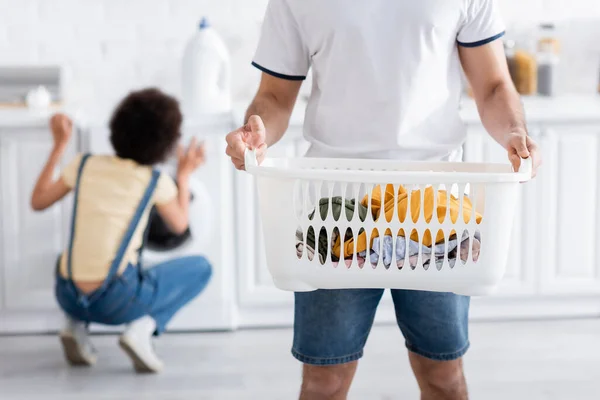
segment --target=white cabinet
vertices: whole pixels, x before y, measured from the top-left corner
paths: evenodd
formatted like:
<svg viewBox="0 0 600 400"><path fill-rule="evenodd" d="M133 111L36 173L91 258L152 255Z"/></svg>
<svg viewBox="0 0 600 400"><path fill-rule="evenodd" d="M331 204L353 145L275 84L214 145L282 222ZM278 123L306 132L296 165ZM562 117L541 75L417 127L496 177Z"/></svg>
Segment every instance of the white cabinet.
<svg viewBox="0 0 600 400"><path fill-rule="evenodd" d="M530 132L540 146L543 162L536 179L522 186L520 206L516 214L506 274L497 295L491 298L475 299L472 313L478 318L510 318L580 316L600 315L600 256L596 250L600 244L599 216L598 208L600 180L598 151L600 143L600 122L580 121L548 121L538 120L529 125ZM464 149L467 161L493 161L506 162L506 152L491 140L480 125L475 123L469 126L469 136Z"/></svg>
<svg viewBox="0 0 600 400"><path fill-rule="evenodd" d="M30 207L30 196L37 177L47 159L53 140L45 128L15 128L8 130L0 130L0 208L1 216L0 243L1 247L0 268L1 295L0 302L0 332L15 330L26 330L37 317L35 311L59 315L54 296L54 270L57 257L64 248L70 213L70 201L68 200L41 213L34 213ZM65 156L67 160L72 156L73 152L69 151Z"/></svg>
<svg viewBox="0 0 600 400"><path fill-rule="evenodd" d="M579 295L600 294L600 255L597 250L600 244L598 191L600 182L599 164L600 124L596 125L554 126L545 126L542 142L544 164L540 172L538 197L536 201L540 215L537 257L540 261L540 290L542 294Z"/></svg>
<svg viewBox="0 0 600 400"><path fill-rule="evenodd" d="M496 295L505 296L534 294L536 289L535 272L533 266L534 246L536 234L536 208L531 206L535 202L537 187L537 182L533 181L521 186L517 210L513 221L506 221L513 224L513 226L505 275ZM464 160L468 162L480 162L507 163L507 152L487 134L483 127L477 124L469 126L468 137L464 147Z"/></svg>
<svg viewBox="0 0 600 400"><path fill-rule="evenodd" d="M531 133L539 145L544 161L537 178L522 187L520 206L515 219L507 270L499 295L519 294L554 295L587 295L600 294L600 264L596 249L600 243L598 191L600 181L598 152L599 148L600 124L582 124L574 121L569 123L537 123L529 125ZM491 140L481 127L473 125L470 129L465 151L466 161L506 162L506 152Z"/></svg>
<svg viewBox="0 0 600 400"><path fill-rule="evenodd" d="M35 213L30 208L30 196L37 177L48 156L53 142L47 128L47 117L30 115L24 112L16 116L0 114L0 333L21 332L35 333L56 331L63 324L63 316L57 305L54 294L54 276L57 257L64 249L70 230L72 195L45 212ZM192 193L195 197L190 212L195 217L191 239L176 249L145 251L142 259L150 265L175 257L200 254L205 255L213 264L213 274L210 284L200 296L178 313L169 326L173 330L228 330L236 328L236 293L234 204L233 191L233 167L224 152L225 143L223 135L232 129L232 120L228 114L186 125L183 130L184 142L194 136L206 141L207 162L193 177ZM95 124L89 129L78 130L71 148L63 158L68 163L76 151L100 154L112 152L107 129ZM94 330L113 330L95 324Z"/></svg>
<svg viewBox="0 0 600 400"><path fill-rule="evenodd" d="M537 114L534 122L529 123L529 131L540 147L543 160L536 179L522 186L519 207L516 213L505 276L495 296L473 299L471 313L473 319L485 319L596 316L600 315L600 258L595 250L600 242L600 232L597 228L600 216L597 211L599 195L598 150L600 130L600 117L596 122L582 119L565 120L552 120L553 113L544 114L534 109ZM468 125L468 138L465 144L465 161L507 162L507 152L493 141L478 122L472 120Z"/></svg>
<svg viewBox="0 0 600 400"><path fill-rule="evenodd" d="M205 290L195 299L178 312L167 328L172 331L217 330L233 330L236 326L236 297L235 288L236 274L235 267L236 259L234 214L233 181L234 169L229 158L224 153L225 141L223 136L231 127L222 127L214 128L199 127L185 129L184 140L194 135L205 143L206 163L193 174L194 186L190 185L190 190L194 197L190 205L192 240L181 250L166 251L162 252L154 250L152 256L148 248L143 255L144 260L157 262L182 256L202 254L212 263L213 271L211 280ZM203 188L203 197L197 186Z"/></svg>

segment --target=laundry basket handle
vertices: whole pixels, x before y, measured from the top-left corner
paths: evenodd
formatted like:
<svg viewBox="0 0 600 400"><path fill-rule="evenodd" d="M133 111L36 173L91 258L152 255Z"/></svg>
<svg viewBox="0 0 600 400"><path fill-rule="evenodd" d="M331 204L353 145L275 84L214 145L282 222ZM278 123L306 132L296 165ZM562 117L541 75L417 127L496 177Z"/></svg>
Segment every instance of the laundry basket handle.
<svg viewBox="0 0 600 400"><path fill-rule="evenodd" d="M529 157L525 159L521 158L520 166L518 172L520 174L524 175L526 178L526 180L530 180L532 178L533 168L533 162L532 157Z"/></svg>
<svg viewBox="0 0 600 400"><path fill-rule="evenodd" d="M252 172L252 170L258 167L258 162L256 157L256 153L255 151L248 148L246 148L244 152L244 158L245 168L247 172Z"/></svg>

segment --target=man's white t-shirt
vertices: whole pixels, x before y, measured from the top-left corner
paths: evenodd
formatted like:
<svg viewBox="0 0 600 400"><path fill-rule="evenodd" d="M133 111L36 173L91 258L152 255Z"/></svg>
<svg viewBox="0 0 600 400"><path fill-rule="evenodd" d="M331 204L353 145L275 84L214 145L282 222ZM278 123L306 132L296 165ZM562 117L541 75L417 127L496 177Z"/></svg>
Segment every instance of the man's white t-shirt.
<svg viewBox="0 0 600 400"><path fill-rule="evenodd" d="M313 85L305 116L304 135L311 145L308 155L322 157L387 158L407 160L454 160L461 157L461 146L467 133L458 114L462 85L457 46L475 47L486 44L504 35L504 27L493 0L270 0L253 64L264 72L284 79L303 80L312 68Z"/></svg>

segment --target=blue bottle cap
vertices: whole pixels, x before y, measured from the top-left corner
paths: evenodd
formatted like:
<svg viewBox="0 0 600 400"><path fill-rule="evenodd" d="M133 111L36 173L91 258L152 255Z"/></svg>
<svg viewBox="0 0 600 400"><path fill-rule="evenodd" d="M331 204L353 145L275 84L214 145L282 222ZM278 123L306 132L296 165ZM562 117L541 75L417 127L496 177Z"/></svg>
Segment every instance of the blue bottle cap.
<svg viewBox="0 0 600 400"><path fill-rule="evenodd" d="M210 27L210 25L206 17L203 17L200 22L199 27L200 29L204 29Z"/></svg>

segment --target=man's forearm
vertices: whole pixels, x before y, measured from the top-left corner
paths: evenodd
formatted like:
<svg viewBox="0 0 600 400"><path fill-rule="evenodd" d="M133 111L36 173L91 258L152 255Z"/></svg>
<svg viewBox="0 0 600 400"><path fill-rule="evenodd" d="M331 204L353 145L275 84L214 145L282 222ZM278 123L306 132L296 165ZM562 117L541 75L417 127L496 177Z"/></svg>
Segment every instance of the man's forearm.
<svg viewBox="0 0 600 400"><path fill-rule="evenodd" d="M507 148L510 136L516 134L523 135L527 135L527 130L525 120L524 111L518 94L512 85L503 83L496 86L483 100L479 107L480 116L484 126L489 133L498 143Z"/></svg>
<svg viewBox="0 0 600 400"><path fill-rule="evenodd" d="M291 113L290 109L280 104L276 97L268 94L259 94L254 99L247 110L244 123L247 123L250 116L257 115L262 119L266 129L266 144L270 147L280 140L288 127Z"/></svg>

